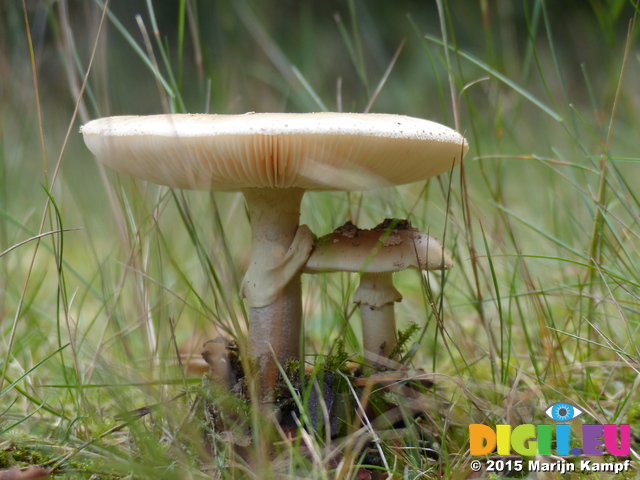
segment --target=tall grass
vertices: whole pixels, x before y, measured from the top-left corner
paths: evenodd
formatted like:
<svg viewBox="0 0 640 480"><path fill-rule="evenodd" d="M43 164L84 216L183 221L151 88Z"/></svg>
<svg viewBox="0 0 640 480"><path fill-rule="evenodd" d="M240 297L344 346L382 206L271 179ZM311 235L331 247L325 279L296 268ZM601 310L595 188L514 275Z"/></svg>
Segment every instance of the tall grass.
<svg viewBox="0 0 640 480"><path fill-rule="evenodd" d="M103 1L11 2L0 7L0 407L0 467L46 463L62 478L264 478L280 475L355 479L364 463L372 471L390 470L399 478L466 478L469 472L468 423L544 423L546 406L562 400L578 405L591 423L632 423L639 433L640 206L639 141L640 114L637 3L622 1L557 4L540 0L517 2L400 2L392 7L353 0L335 4L256 2L111 2L107 11ZM85 150L76 127L92 118L108 115L183 112L239 113L249 111L375 111L415 115L454 126L464 133L472 147L462 168L429 181L392 189L350 193L308 193L303 202L302 222L321 235L350 220L369 228L386 217L409 218L415 226L443 240L457 266L445 274L400 273L396 280L404 298L396 313L402 330L414 322L419 328L406 345L407 376L434 381L434 387L386 392L406 420L419 412L420 418L402 430L385 429L366 415L354 418L348 435L336 441L303 429L291 438L278 431L274 448L258 410L248 413L254 439L245 456L229 445L212 457L202 438L200 376L191 372L204 341L223 333L243 338L246 314L238 292L250 251L248 219L241 196L230 194L174 191L107 172ZM359 359L360 322L351 300L358 278L344 273L304 278L305 327L307 362L321 365L341 341L347 354ZM302 422L310 422L311 385L301 393ZM350 397L365 404L372 400L354 389Z"/></svg>

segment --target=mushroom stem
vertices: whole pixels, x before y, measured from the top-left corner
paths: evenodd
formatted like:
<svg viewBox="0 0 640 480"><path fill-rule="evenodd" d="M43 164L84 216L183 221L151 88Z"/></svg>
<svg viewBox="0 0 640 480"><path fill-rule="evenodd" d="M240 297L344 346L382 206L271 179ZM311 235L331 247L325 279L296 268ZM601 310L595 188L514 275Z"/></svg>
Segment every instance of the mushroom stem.
<svg viewBox="0 0 640 480"><path fill-rule="evenodd" d="M354 295L354 300L360 307L363 329L363 345L365 352L370 352L381 356L388 357L396 345L397 340L394 304L402 299L400 292L393 286L392 272L369 273L363 272L360 279L360 283Z"/></svg>
<svg viewBox="0 0 640 480"><path fill-rule="evenodd" d="M276 360L282 365L291 358L298 358L302 312L300 270L309 256L313 243L313 236L307 226L299 226L300 206L304 191L300 189L279 189L256 188L243 190L249 211L252 233L252 249L250 266L243 281L242 291L249 307L249 329L250 353L256 362L260 376L262 401L273 402L273 390L278 372Z"/></svg>

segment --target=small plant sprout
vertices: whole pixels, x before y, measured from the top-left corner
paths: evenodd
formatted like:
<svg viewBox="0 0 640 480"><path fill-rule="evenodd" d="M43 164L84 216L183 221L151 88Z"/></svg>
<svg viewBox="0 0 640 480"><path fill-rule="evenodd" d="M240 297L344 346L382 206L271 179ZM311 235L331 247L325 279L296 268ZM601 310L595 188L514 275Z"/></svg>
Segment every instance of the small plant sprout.
<svg viewBox="0 0 640 480"><path fill-rule="evenodd" d="M390 355L397 343L394 303L402 300L402 296L393 284L392 273L407 269L429 270L448 269L453 266L451 258L440 242L432 237L413 228L407 220L386 219L384 222L370 230L362 230L349 222L329 234L318 239L304 269L305 273L335 272L340 271L360 272L360 283L354 295L354 303L359 305L362 319L363 345L365 356L386 357Z"/></svg>
<svg viewBox="0 0 640 480"><path fill-rule="evenodd" d="M81 129L86 144L99 160L117 171L145 180L175 188L243 192L248 208L252 231L251 262L242 284L242 294L249 308L249 349L260 373L261 402L273 402L272 392L278 373L277 364L299 356L302 309L300 272L312 249L314 237L308 227L299 225L301 199L306 190L359 190L410 183L445 172L460 162L467 148L465 139L455 131L436 123L404 116L379 114L317 113L303 114L250 113L241 115L214 115L186 114L109 117L90 122Z"/></svg>

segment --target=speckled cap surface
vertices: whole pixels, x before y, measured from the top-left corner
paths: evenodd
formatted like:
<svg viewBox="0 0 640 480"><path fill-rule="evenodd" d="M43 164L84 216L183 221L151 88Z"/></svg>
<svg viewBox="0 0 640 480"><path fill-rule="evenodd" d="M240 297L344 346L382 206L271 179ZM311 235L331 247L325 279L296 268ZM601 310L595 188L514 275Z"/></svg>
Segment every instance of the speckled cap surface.
<svg viewBox="0 0 640 480"><path fill-rule="evenodd" d="M80 129L87 146L100 161L117 171L148 181L177 188L207 190L234 191L250 188L282 188L295 187L311 190L362 190L416 182L449 170L459 163L468 149L465 139L456 131L434 122L400 115L381 114L329 113L287 114L283 113L248 113L240 115L185 114L107 117L89 122Z"/></svg>
<svg viewBox="0 0 640 480"><path fill-rule="evenodd" d="M313 250L303 269L304 273L347 272L374 273L395 272L407 269L429 270L448 269L452 267L453 263L449 254L438 240L415 229L395 230L389 232L382 228L376 228L369 230L362 230L348 223L333 232L316 240Z"/></svg>

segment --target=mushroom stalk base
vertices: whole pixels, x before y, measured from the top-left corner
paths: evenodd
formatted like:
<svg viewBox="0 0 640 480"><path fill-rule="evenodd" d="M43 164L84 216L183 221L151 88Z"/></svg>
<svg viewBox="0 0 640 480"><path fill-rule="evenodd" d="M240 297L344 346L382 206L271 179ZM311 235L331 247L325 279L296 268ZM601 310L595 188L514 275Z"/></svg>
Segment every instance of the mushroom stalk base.
<svg viewBox="0 0 640 480"><path fill-rule="evenodd" d="M260 401L268 403L274 401L274 388L278 372L278 362L282 365L291 358L298 359L302 312L300 270L310 254L314 238L307 227L299 227L300 205L304 191L300 189L264 189L248 189L243 191L249 211L252 231L252 248L251 263L243 282L243 293L249 307L249 327L250 353L258 368Z"/></svg>
<svg viewBox="0 0 640 480"><path fill-rule="evenodd" d="M257 364L259 379L259 393L261 402L271 403L275 401L273 388L276 382L279 371L278 363L284 367L285 362L291 359L299 359L300 353L299 345L300 339L302 310L301 301L301 283L300 274L288 283L277 300L271 305L264 307L249 307L249 331L251 354Z"/></svg>
<svg viewBox="0 0 640 480"><path fill-rule="evenodd" d="M396 322L395 323L394 303L391 303L378 307L362 304L360 306L363 329L363 344L365 352L369 352L375 355L386 357L390 355L397 343Z"/></svg>
<svg viewBox="0 0 640 480"><path fill-rule="evenodd" d="M388 357L397 343L396 325L394 309L394 303L402 300L402 294L393 286L392 272L368 273L361 273L359 286L354 295L354 302L360 306L363 334L363 344L365 352Z"/></svg>

